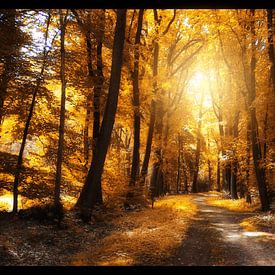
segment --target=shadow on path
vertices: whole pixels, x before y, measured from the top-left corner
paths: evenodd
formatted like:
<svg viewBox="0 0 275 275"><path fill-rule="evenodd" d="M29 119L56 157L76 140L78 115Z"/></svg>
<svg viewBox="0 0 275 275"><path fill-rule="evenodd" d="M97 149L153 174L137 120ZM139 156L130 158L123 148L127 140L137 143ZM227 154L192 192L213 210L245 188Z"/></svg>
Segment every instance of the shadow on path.
<svg viewBox="0 0 275 275"><path fill-rule="evenodd" d="M252 216L254 213L238 213L230 211L220 207L211 206L206 203L206 198L211 195L198 194L193 196L193 200L197 205L199 210L188 230L187 235L183 244L175 253L175 259L168 265L183 265L192 266L196 265L203 266L226 265L234 266L245 265L275 265L275 255L274 251L275 245L275 238L274 234L263 232L252 232L246 231L239 225L242 219Z"/></svg>

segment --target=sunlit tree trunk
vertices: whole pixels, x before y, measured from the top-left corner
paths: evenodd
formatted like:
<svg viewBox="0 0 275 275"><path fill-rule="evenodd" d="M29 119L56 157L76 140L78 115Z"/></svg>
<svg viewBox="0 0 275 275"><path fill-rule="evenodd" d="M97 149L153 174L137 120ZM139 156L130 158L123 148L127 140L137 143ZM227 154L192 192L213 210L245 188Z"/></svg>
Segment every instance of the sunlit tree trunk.
<svg viewBox="0 0 275 275"><path fill-rule="evenodd" d="M177 195L179 192L180 185L181 175L181 138L179 133L178 136L178 150L177 167L177 174L176 189Z"/></svg>
<svg viewBox="0 0 275 275"><path fill-rule="evenodd" d="M148 171L148 167L150 158L153 135L155 125L156 115L156 100L152 99L151 103L150 112L150 120L147 138L145 154L142 166L141 175L144 178ZM158 88L158 84L156 78L158 74L159 49L159 45L157 41L155 39L154 43L153 60L153 92L156 96ZM158 33L158 27L159 23L157 17L157 12L158 11L154 10L155 19L156 33Z"/></svg>
<svg viewBox="0 0 275 275"><path fill-rule="evenodd" d="M246 182L246 188L245 186L246 192L246 200L247 202L251 201L250 192L250 169L251 147L251 136L250 132L251 124L249 118L248 119L247 124L246 141L246 171L245 169L246 178L245 176Z"/></svg>
<svg viewBox="0 0 275 275"><path fill-rule="evenodd" d="M255 10L251 10L251 32L252 40L251 38L252 50L252 55L250 65L250 74L251 78L250 89L248 97L250 107L249 111L250 115L251 127L251 136L253 159L255 172L258 186L261 204L262 210L265 211L269 210L270 208L266 185L264 175L264 167L262 167L262 156L261 147L258 134L258 130L256 114L256 108L254 103L256 96L256 82L255 75L256 63L255 50L256 52L255 43L255 21L254 17L255 13Z"/></svg>
<svg viewBox="0 0 275 275"><path fill-rule="evenodd" d="M60 39L61 47L60 45L61 61L60 67L61 85L61 99L60 112L59 131L58 150L57 155L56 174L55 181L54 200L54 204L57 210L59 207L61 202L60 201L60 190L62 178L62 162L63 156L64 138L65 116L66 91L65 65L65 46L66 16L64 17L62 13L62 10L59 10L60 20L60 24L61 34Z"/></svg>
<svg viewBox="0 0 275 275"><path fill-rule="evenodd" d="M267 9L267 18L268 36L268 51L269 57L271 64L270 72L270 76L272 83L272 87L274 94L275 92L275 62L274 43L274 39L273 41L274 33L274 28L275 30L274 24L275 26L274 19L274 14L273 16L274 10L272 9Z"/></svg>
<svg viewBox="0 0 275 275"><path fill-rule="evenodd" d="M217 163L217 184L216 182L217 186L217 191L219 192L221 191L220 176L220 159L219 154L218 152Z"/></svg>
<svg viewBox="0 0 275 275"><path fill-rule="evenodd" d="M132 77L133 87L133 96L134 118L134 143L132 161L131 170L130 185L134 185L139 178L139 173L140 155L139 151L140 147L140 110L139 87L139 49L142 26L144 9L140 9L138 17L138 22L135 40L134 61L134 69Z"/></svg>
<svg viewBox="0 0 275 275"><path fill-rule="evenodd" d="M18 188L20 180L21 171L22 171L23 158L27 137L29 128L33 114L34 109L35 105L36 99L37 94L41 85L41 81L42 81L46 64L47 51L46 49L47 45L48 33L51 16L50 11L48 14L47 25L45 35L45 43L44 45L42 66L39 74L37 78L36 85L34 88L33 94L32 95L32 99L30 107L25 125L21 144L19 153L16 165L13 189L13 213L17 213L18 209Z"/></svg>
<svg viewBox="0 0 275 275"><path fill-rule="evenodd" d="M209 190L211 190L212 186L212 171L211 162L209 158L207 159L208 171L208 182ZM212 152L211 151L210 145L209 132L208 134L207 147L208 153Z"/></svg>
<svg viewBox="0 0 275 275"><path fill-rule="evenodd" d="M233 150L233 159L231 165L231 175L230 190L231 198L234 199L238 199L237 188L237 182L238 164L238 160L236 154L237 154L235 146L236 141L237 143L238 133L239 114L239 111L236 111L235 114L233 126L233 142L232 146Z"/></svg>
<svg viewBox="0 0 275 275"><path fill-rule="evenodd" d="M96 204L98 191L101 185L101 179L108 148L110 143L115 117L117 106L120 84L121 72L123 61L123 52L125 35L126 19L126 9L119 9L117 12L117 17L113 47L112 60L110 83L103 119L95 149L95 153L83 188L77 203L81 211L82 220L90 220L91 216L91 211L95 204Z"/></svg>
<svg viewBox="0 0 275 275"><path fill-rule="evenodd" d="M197 138L196 149L195 158L194 171L193 178L192 187L191 191L194 193L198 192L198 182L197 184L199 168L201 149L201 134L202 116L202 109L204 97L204 92L202 92L200 105L198 121L197 134Z"/></svg>

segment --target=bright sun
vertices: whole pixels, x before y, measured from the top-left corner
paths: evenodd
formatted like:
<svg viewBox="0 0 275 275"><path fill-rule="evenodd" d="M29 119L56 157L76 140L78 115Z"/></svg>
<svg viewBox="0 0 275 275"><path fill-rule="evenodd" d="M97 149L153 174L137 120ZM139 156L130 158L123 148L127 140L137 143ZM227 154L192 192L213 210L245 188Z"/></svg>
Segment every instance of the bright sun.
<svg viewBox="0 0 275 275"><path fill-rule="evenodd" d="M200 100L203 93L204 95L203 104L204 108L211 108L212 106L212 100L209 89L209 79L206 74L200 71L196 71L193 75L189 81L188 86L188 93L192 99L193 98L194 98L196 102L200 102Z"/></svg>

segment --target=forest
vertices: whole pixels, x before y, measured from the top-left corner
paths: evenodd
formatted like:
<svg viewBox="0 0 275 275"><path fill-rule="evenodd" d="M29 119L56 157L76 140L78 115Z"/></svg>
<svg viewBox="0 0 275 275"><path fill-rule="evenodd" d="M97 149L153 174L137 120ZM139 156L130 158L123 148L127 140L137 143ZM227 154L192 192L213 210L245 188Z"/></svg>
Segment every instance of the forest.
<svg viewBox="0 0 275 275"><path fill-rule="evenodd" d="M275 11L271 9L0 9L0 265L218 265L275 265L275 52L274 47L275 25Z"/></svg>

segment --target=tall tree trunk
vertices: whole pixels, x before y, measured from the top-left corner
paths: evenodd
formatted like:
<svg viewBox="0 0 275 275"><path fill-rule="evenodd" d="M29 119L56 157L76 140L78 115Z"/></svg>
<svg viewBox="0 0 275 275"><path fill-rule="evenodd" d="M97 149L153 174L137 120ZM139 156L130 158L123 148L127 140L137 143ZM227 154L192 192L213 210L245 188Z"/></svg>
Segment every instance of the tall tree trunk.
<svg viewBox="0 0 275 275"><path fill-rule="evenodd" d="M232 164L231 165L231 169L230 186L230 191L231 197L233 200L238 199L237 190L237 171L238 173L237 165L237 163L238 165L237 160L233 160Z"/></svg>
<svg viewBox="0 0 275 275"><path fill-rule="evenodd" d="M255 43L255 20L254 18L255 10L251 9L251 19L252 50L252 54L250 66L250 73L251 79L249 95L248 96L250 108L249 113L250 113L251 129L251 136L252 148L254 167L260 196L261 206L263 211L269 211L270 207L267 191L267 189L264 177L264 169L261 164L262 158L261 146L258 135L258 130L256 114L256 109L254 103L256 96L256 82L255 75L256 63L255 50L256 52Z"/></svg>
<svg viewBox="0 0 275 275"><path fill-rule="evenodd" d="M120 86L121 71L123 62L123 52L125 35L126 19L126 9L119 9L117 12L117 18L113 48L111 73L109 90L104 113L103 119L95 149L95 153L83 188L77 203L80 208L83 220L90 220L91 216L91 211L96 203L97 195L99 189L101 185L101 179L108 148L110 143L113 126L114 124L116 111Z"/></svg>
<svg viewBox="0 0 275 275"><path fill-rule="evenodd" d="M230 190L231 198L235 200L236 199L238 199L237 188L237 181L238 165L238 161L236 155L237 154L236 150L235 145L237 141L238 135L239 114L239 111L236 111L235 114L233 125L233 142L232 146L233 150L233 159L231 165L231 173Z"/></svg>
<svg viewBox="0 0 275 275"><path fill-rule="evenodd" d="M177 173L176 190L177 194L179 193L179 189L181 176L181 138L179 132L178 135L178 151L177 168Z"/></svg>
<svg viewBox="0 0 275 275"><path fill-rule="evenodd" d="M201 149L201 134L202 116L202 109L204 98L204 91L201 97L200 108L199 113L199 117L197 131L197 140L195 158L194 170L192 186L191 191L194 193L198 192L198 183L197 183L199 168L200 157Z"/></svg>
<svg viewBox="0 0 275 275"><path fill-rule="evenodd" d="M270 72L270 76L272 83L272 87L274 94L275 92L275 62L274 43L273 39L274 35L274 20L273 16L274 10L270 9L267 9L267 18L268 36L268 51L269 57L271 64Z"/></svg>
<svg viewBox="0 0 275 275"><path fill-rule="evenodd" d="M84 132L84 152L85 164L88 168L88 164L91 160L92 154L92 145L93 145L90 138L92 136L90 132L91 132L91 127L92 121L91 123L92 113L92 105L96 103L92 103L93 99L92 90L94 75L94 73L92 65L92 47L90 34L90 30L89 30L85 33L86 49L86 54L88 73L88 81L90 89L90 90L87 96L86 109L85 127Z"/></svg>
<svg viewBox="0 0 275 275"><path fill-rule="evenodd" d="M217 191L219 192L221 191L220 176L220 158L218 153L217 162Z"/></svg>
<svg viewBox="0 0 275 275"><path fill-rule="evenodd" d="M212 184L212 171L211 162L209 158L207 159L208 169L208 191L211 190ZM211 152L210 143L209 137L209 133L208 132L207 148L208 152Z"/></svg>
<svg viewBox="0 0 275 275"><path fill-rule="evenodd" d="M210 159L207 160L208 166L208 187L209 185L208 191L211 190L212 182L212 170L211 163Z"/></svg>
<svg viewBox="0 0 275 275"><path fill-rule="evenodd" d="M139 11L137 28L135 40L134 61L134 69L132 77L133 87L133 96L134 118L134 143L132 160L131 171L130 185L134 185L139 178L139 171L140 155L139 151L140 147L140 111L139 88L139 49L140 41L142 26L144 9L140 9Z"/></svg>
<svg viewBox="0 0 275 275"><path fill-rule="evenodd" d="M100 101L104 79L103 71L102 52L103 40L105 24L105 11L103 10L100 15L100 19L98 30L99 28L99 33L97 38L96 55L96 77L94 91L93 105L94 109L93 118L93 142L92 140L93 156L95 152L96 143L99 136L100 128Z"/></svg>
<svg viewBox="0 0 275 275"><path fill-rule="evenodd" d="M61 97L60 114L59 131L58 150L57 154L56 175L55 181L54 200L54 204L57 210L59 207L61 202L60 201L60 191L62 176L62 168L63 152L64 138L65 116L66 91L65 67L65 45L66 17L66 15L64 19L61 8L59 11L60 19L60 25L61 33L60 42L61 44L60 48L61 58L60 70L61 84Z"/></svg>
<svg viewBox="0 0 275 275"><path fill-rule="evenodd" d="M92 143L93 157L95 154L95 150L97 141L99 137L100 129L100 102L102 91L104 80L103 69L102 52L103 40L105 25L105 11L103 10L100 15L99 34L97 39L96 56L97 63L96 66L97 67L96 72L96 78L94 90L94 100L93 127L93 132ZM101 204L103 204L102 189L100 184L98 191L96 195L96 203Z"/></svg>
<svg viewBox="0 0 275 275"><path fill-rule="evenodd" d="M267 140L268 123L268 105L267 103L265 116L264 123L264 128L263 130L264 134L263 132L264 137L263 150L263 157L264 173L264 180L266 183L266 173L267 157L267 147L268 149Z"/></svg>
<svg viewBox="0 0 275 275"><path fill-rule="evenodd" d="M246 186L245 184L246 198L246 202L251 201L250 192L250 182L249 184L250 176L250 159L251 143L250 139L251 140L250 136L251 136L250 130L251 126L250 120L248 120L247 123L246 141L246 163L245 176Z"/></svg>
<svg viewBox="0 0 275 275"><path fill-rule="evenodd" d="M154 129L155 125L156 115L156 100L152 99L151 103L150 114L150 120L147 139L146 146L145 154L142 166L141 176L144 178L148 171L148 167L150 158L152 142ZM153 92L155 96L157 93L158 88L158 84L156 78L158 74L159 49L159 45L157 41L155 39L154 43L153 64ZM157 12L155 9L155 20L156 32L158 35L159 20L158 22L157 16Z"/></svg>
<svg viewBox="0 0 275 275"><path fill-rule="evenodd" d="M100 130L100 101L104 79L103 71L102 52L103 41L105 25L105 10L98 10L99 16L96 37L97 44L96 47L96 70L93 69L92 56L92 52L93 48L92 45L90 25L86 26L85 25L79 16L76 10L72 9L72 11L76 18L79 26L81 30L85 36L88 74L88 78L91 90L87 97L87 104L85 124L84 133L84 148L85 168L88 164L91 161L95 154L95 149ZM103 204L101 185L98 190L97 189L96 200L98 204ZM92 133L91 135L90 133L91 124L93 124ZM91 121L91 116L93 112L93 123ZM89 23L91 22L90 13L89 15Z"/></svg>
<svg viewBox="0 0 275 275"><path fill-rule="evenodd" d="M51 16L50 12L49 12L47 21L47 25L45 35L45 40L43 54L43 61L39 76L37 78L36 85L33 92L32 99L30 107L25 126L23 133L23 135L19 153L15 170L14 184L13 189L13 213L17 213L18 209L18 188L20 180L21 170L22 172L23 156L26 142L29 128L33 113L35 105L36 97L40 87L42 79L43 79L44 71L46 63L47 51L46 49L47 45L48 33Z"/></svg>

